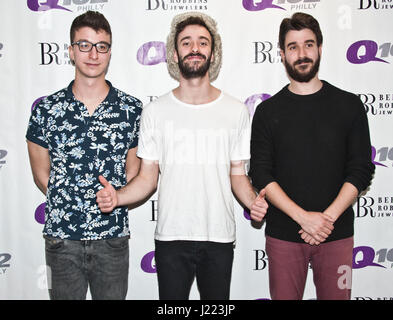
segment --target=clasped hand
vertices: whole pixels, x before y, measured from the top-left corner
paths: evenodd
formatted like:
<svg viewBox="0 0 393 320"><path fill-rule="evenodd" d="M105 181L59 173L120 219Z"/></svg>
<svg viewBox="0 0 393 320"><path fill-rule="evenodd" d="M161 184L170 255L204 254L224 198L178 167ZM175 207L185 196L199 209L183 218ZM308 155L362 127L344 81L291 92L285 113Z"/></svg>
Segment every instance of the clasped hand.
<svg viewBox="0 0 393 320"><path fill-rule="evenodd" d="M333 224L335 220L328 215L321 212L317 212L309 211L304 216L300 225L301 225L302 229L298 232L303 240L307 243L311 245L318 245L326 240L332 232L334 228Z"/></svg>

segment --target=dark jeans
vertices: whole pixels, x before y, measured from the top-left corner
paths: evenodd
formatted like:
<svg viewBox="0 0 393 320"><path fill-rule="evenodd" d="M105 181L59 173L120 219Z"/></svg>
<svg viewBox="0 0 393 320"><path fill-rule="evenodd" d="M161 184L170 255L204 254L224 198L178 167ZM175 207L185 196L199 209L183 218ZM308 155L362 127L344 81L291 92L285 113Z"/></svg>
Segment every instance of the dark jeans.
<svg viewBox="0 0 393 320"><path fill-rule="evenodd" d="M158 279L159 293L160 300L188 300L191 287L195 277L200 295L201 300L229 300L231 276L233 260L233 243L222 243L203 241L159 241L155 240L155 259Z"/></svg>
<svg viewBox="0 0 393 320"><path fill-rule="evenodd" d="M88 286L93 300L104 300L108 299L121 300L125 299L127 293L128 287L129 251L129 237L116 238L104 240L96 240L78 241L57 239L44 236L45 240L46 262L48 266L48 283L50 300L85 300L87 292Z"/></svg>

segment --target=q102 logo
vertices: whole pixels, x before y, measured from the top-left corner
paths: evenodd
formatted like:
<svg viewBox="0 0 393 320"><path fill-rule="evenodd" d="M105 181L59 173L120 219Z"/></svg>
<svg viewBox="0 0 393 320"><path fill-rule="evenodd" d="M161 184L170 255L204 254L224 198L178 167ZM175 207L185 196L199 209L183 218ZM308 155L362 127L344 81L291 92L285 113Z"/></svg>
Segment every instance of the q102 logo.
<svg viewBox="0 0 393 320"><path fill-rule="evenodd" d="M242 4L244 8L248 11L261 11L267 9L276 9L287 10L280 6L273 4L273 0L242 0ZM276 3L280 5L287 4L291 5L290 9L292 10L297 9L295 10L314 9L320 0L277 0Z"/></svg>
<svg viewBox="0 0 393 320"><path fill-rule="evenodd" d="M0 170L6 163L5 157L7 156L8 152L5 150L0 150Z"/></svg>
<svg viewBox="0 0 393 320"><path fill-rule="evenodd" d="M0 275L2 275L6 273L7 269L11 266L9 262L11 259L11 254L7 253L0 253Z"/></svg>
<svg viewBox="0 0 393 320"><path fill-rule="evenodd" d="M73 11L67 8L67 6L75 5L80 6L78 9L85 8L81 6L86 6L86 9L91 10L103 9L103 4L108 2L108 0L61 0L63 1L57 0L48 0L44 1L36 0L27 0L27 4L28 8L32 11L46 11L54 9L63 10L71 12Z"/></svg>
<svg viewBox="0 0 393 320"><path fill-rule="evenodd" d="M348 48L347 53L347 60L354 64L364 64L370 62L377 62L390 63L382 58L387 58L393 56L393 47L391 42L387 42L379 46L375 41L369 40L361 40L354 43Z"/></svg>
<svg viewBox="0 0 393 320"><path fill-rule="evenodd" d="M166 63L166 46L164 42L160 41L152 41L144 44L138 49L137 54L137 60L140 64L149 66L154 65L161 63Z"/></svg>
<svg viewBox="0 0 393 320"><path fill-rule="evenodd" d="M387 268L380 263L390 263L390 267L393 268L393 248L390 249L384 248L381 249L376 252L372 247L366 246L358 246L353 249L353 269L359 269L367 267L374 267ZM377 256L376 263L374 261Z"/></svg>
<svg viewBox="0 0 393 320"><path fill-rule="evenodd" d="M393 161L393 146L392 148L386 147L382 147L377 150L373 145L372 148L372 160L373 164L377 166L388 167L388 166L384 164L387 160Z"/></svg>
<svg viewBox="0 0 393 320"><path fill-rule="evenodd" d="M155 252L156 251L152 251L150 252L149 252L145 255L143 257L141 261L140 266L143 271L147 273L156 273L156 267L154 262Z"/></svg>

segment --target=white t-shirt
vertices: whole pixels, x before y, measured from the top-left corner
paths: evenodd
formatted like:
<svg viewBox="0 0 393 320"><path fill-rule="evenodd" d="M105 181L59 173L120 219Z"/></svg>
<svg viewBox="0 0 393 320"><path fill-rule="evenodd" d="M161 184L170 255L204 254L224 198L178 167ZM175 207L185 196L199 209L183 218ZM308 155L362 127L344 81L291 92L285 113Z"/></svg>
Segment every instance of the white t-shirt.
<svg viewBox="0 0 393 320"><path fill-rule="evenodd" d="M209 241L220 242L231 242L235 240L235 223L230 178L230 162L236 160L248 160L250 156L250 124L249 115L246 105L222 92L216 100L207 104L195 105L186 104L177 99L172 91L152 102L143 109L140 125L139 145L137 154L141 159L158 160L160 171L160 179L158 193L158 212L155 239L164 241L179 240Z"/></svg>

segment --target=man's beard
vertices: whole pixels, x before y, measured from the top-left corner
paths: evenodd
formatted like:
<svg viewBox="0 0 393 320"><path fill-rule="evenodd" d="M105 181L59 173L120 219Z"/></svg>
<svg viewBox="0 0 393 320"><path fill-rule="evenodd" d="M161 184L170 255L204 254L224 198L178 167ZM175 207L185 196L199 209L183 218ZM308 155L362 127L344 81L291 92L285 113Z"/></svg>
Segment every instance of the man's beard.
<svg viewBox="0 0 393 320"><path fill-rule="evenodd" d="M284 64L287 72L290 77L294 80L298 82L308 82L315 77L319 70L320 60L320 56L318 53L318 58L312 66L309 72L305 73L301 73L295 69L295 66L299 64L307 62L312 63L314 63L312 59L306 57L302 59L300 59L294 62L293 67L285 60Z"/></svg>
<svg viewBox="0 0 393 320"><path fill-rule="evenodd" d="M178 64L180 71L182 75L185 79L190 79L204 77L208 71L210 67L211 59L211 54L208 58L200 53L192 53L187 55L183 58L178 60ZM195 67L196 63L192 61L190 62L192 63L185 63L186 59L192 56L197 56L201 57L206 61L199 67Z"/></svg>

